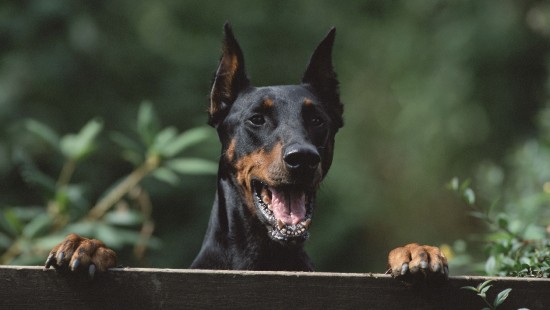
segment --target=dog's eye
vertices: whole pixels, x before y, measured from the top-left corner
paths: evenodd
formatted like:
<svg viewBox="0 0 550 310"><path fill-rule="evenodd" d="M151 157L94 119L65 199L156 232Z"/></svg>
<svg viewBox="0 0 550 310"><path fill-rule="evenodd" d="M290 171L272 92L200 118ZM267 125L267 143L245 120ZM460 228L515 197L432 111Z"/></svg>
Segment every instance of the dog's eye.
<svg viewBox="0 0 550 310"><path fill-rule="evenodd" d="M249 122L256 126L260 126L264 124L265 123L265 119L263 115L259 114L255 114L248 120Z"/></svg>
<svg viewBox="0 0 550 310"><path fill-rule="evenodd" d="M309 124L313 126L321 126L324 122L322 118L317 116L311 116L309 120Z"/></svg>

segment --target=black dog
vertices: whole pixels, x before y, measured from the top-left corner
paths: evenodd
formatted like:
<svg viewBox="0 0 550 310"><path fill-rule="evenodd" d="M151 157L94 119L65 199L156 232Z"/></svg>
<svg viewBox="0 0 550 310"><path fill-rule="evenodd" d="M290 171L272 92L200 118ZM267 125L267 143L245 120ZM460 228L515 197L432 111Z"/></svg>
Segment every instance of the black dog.
<svg viewBox="0 0 550 310"><path fill-rule="evenodd" d="M209 123L217 129L222 145L222 155L219 168L217 195L202 249L193 263L192 268L275 270L313 270L312 264L303 249L303 243L307 238L315 203L315 191L331 165L335 134L343 124L342 117L343 107L339 100L338 83L332 67L331 53L336 31L332 29L316 49L300 85L253 87L246 76L243 55L230 27L226 24L223 53L212 89Z"/></svg>
<svg viewBox="0 0 550 310"><path fill-rule="evenodd" d="M336 30L332 28L314 52L299 85L253 87L246 75L243 54L228 24L226 24L222 57L213 83L209 113L209 124L216 128L222 145L222 154L219 164L218 187L211 216L202 248L190 268L222 269L312 271L313 266L303 248L304 241L307 240L314 210L316 190L331 166L335 135L343 125L343 106L340 100L338 82L332 64L332 50ZM53 249L45 266L68 267L73 271L80 266L103 271L116 265L116 254L97 240L83 238L73 234ZM417 273L447 275L446 260L437 248L412 244L391 251L388 262L395 276Z"/></svg>

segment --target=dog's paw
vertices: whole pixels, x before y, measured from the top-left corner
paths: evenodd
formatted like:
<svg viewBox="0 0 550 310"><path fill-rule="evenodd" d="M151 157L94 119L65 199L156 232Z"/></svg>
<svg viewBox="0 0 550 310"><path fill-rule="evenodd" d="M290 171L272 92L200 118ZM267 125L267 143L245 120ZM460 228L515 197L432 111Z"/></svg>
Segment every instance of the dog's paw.
<svg viewBox="0 0 550 310"><path fill-rule="evenodd" d="M45 264L46 269L52 266L58 270L68 270L73 271L82 270L87 271L90 277L93 278L96 271L103 272L108 269L116 266L117 255L114 251L106 247L102 241L81 237L75 234L70 234L60 243L51 250Z"/></svg>
<svg viewBox="0 0 550 310"><path fill-rule="evenodd" d="M448 278L449 271L446 258L439 248L436 247L412 243L402 247L396 248L391 251L388 256L389 273L395 278L402 280L409 283L426 282L437 282L445 280Z"/></svg>

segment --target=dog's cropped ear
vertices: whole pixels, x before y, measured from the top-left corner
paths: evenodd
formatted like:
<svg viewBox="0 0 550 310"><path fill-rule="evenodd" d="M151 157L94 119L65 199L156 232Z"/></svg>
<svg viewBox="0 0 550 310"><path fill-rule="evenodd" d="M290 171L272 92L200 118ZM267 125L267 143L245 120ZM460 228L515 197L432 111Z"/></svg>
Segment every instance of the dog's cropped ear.
<svg viewBox="0 0 550 310"><path fill-rule="evenodd" d="M332 49L335 38L336 30L334 26L320 43L315 50L312 56L302 79L302 83L310 85L321 97L321 101L327 105L337 129L343 126L343 121L342 117L343 111L343 106L340 101L339 90L339 83L333 68L332 59Z"/></svg>
<svg viewBox="0 0 550 310"><path fill-rule="evenodd" d="M229 109L235 100L239 92L248 87L250 83L246 75L243 53L233 34L230 24L226 22L224 26L224 34L223 51L213 83L210 98L209 119L208 123L213 127L217 127L227 114Z"/></svg>

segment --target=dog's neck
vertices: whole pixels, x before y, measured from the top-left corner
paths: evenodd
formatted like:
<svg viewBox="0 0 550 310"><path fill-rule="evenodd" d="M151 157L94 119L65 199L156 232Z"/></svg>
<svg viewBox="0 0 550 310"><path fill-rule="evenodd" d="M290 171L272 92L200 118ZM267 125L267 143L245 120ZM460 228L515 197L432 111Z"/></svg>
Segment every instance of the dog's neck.
<svg viewBox="0 0 550 310"><path fill-rule="evenodd" d="M301 244L297 245L284 245L272 240L268 235L267 229L248 208L247 203L242 196L235 179L232 175L219 175L216 195L203 245L190 268L211 269L256 270L312 271L313 267Z"/></svg>

